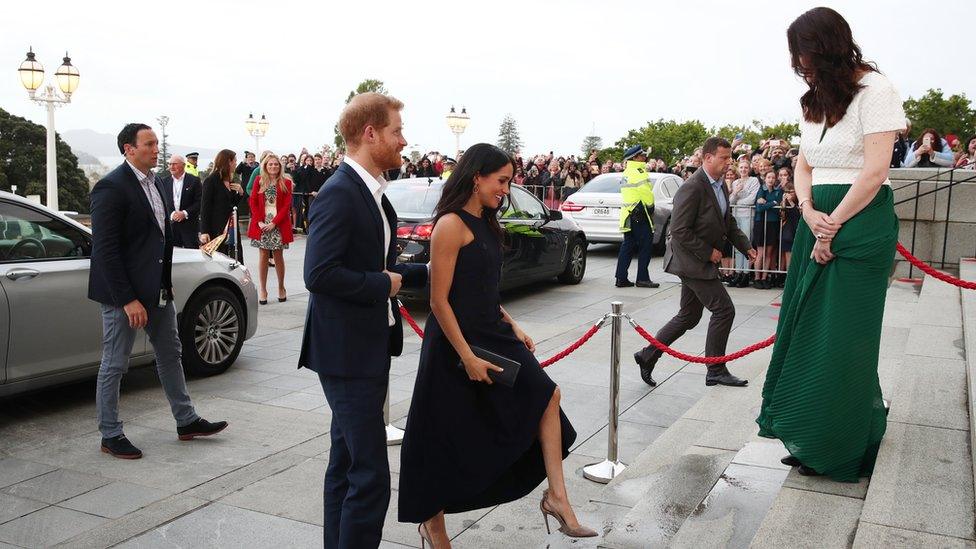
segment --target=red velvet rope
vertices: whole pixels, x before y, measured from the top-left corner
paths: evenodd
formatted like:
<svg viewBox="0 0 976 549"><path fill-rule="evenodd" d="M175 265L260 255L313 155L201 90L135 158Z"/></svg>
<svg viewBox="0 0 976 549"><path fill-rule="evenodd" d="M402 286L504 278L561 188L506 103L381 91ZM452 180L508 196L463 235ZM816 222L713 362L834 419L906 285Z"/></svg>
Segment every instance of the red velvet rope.
<svg viewBox="0 0 976 549"><path fill-rule="evenodd" d="M545 368L563 359L575 351L587 342L604 325L602 320L594 325L582 336L568 347L550 358L540 363L541 367ZM400 311L402 316L408 323L422 340L425 336L423 331L409 313L405 307L401 304Z"/></svg>
<svg viewBox="0 0 976 549"><path fill-rule="evenodd" d="M424 338L424 332L417 323L412 317L407 310L402 304L399 309L402 316L408 323L421 340Z"/></svg>
<svg viewBox="0 0 976 549"><path fill-rule="evenodd" d="M673 349L656 339L642 327L628 317L635 330L654 347L661 351L681 360L703 364L714 364L727 362L735 360L772 345L776 339L775 334L764 340L744 348L736 352L723 356L700 356L690 355ZM897 243L896 250L910 263L932 277L964 289L976 290L976 282L963 280L937 270L912 255L901 243ZM563 359L586 343L603 325L602 321L593 326L575 342L549 359L540 363L542 367L546 367ZM403 317L421 339L425 336L423 331L402 304L399 309Z"/></svg>
<svg viewBox="0 0 976 549"><path fill-rule="evenodd" d="M921 270L925 273L933 277L958 287L971 290L976 289L976 282L963 280L937 270L923 262L914 256L899 242L896 247L897 251L910 263Z"/></svg>
<svg viewBox="0 0 976 549"><path fill-rule="evenodd" d="M673 349L656 339L643 328L631 320L631 323L635 330L654 347L674 357L685 361L703 364L714 364L728 362L742 357L769 346L773 344L776 338L775 334L765 340L749 346L737 352L723 356L709 356L705 357L690 355Z"/></svg>

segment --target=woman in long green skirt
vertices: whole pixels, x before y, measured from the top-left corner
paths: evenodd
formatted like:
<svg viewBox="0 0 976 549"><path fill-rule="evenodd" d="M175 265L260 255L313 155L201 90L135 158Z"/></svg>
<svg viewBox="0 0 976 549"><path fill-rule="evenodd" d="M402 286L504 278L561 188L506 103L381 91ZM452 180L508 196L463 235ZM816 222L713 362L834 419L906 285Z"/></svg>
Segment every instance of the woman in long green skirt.
<svg viewBox="0 0 976 549"><path fill-rule="evenodd" d="M782 460L806 475L827 475L838 481L853 482L871 473L886 426L886 415L877 373L884 303L898 235L898 222L893 209L893 194L887 176L895 135L906 125L900 99L892 84L871 65L864 62L847 23L838 13L828 8L814 8L793 22L787 34L795 70L811 87L802 99L801 145L794 183L803 218L797 229L772 356L765 380L761 412L757 420L760 436L780 439L791 454Z"/></svg>

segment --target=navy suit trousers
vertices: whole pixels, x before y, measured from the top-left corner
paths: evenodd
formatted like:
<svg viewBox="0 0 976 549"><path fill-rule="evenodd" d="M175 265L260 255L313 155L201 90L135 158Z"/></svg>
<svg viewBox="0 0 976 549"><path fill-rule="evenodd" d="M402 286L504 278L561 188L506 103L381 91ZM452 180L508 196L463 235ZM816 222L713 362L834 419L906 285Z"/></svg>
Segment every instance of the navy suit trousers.
<svg viewBox="0 0 976 549"><path fill-rule="evenodd" d="M332 411L330 456L324 483L324 549L371 549L379 546L391 492L391 485L383 411L389 380L388 376L359 378L319 375L327 401Z"/></svg>

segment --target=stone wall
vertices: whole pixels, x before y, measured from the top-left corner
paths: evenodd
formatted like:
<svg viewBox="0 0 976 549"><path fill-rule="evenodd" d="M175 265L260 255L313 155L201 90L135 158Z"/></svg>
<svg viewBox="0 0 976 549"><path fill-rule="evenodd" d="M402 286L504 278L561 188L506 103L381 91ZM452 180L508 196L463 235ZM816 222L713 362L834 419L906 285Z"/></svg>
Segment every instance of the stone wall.
<svg viewBox="0 0 976 549"><path fill-rule="evenodd" d="M931 264L952 272L957 272L959 257L976 257L976 170L958 170L951 174L946 169L916 168L891 170L889 177L895 190L895 202L913 198L917 193L921 194L939 188L944 188L952 181L966 181L951 188L951 202L949 190L943 190L896 206L896 213L900 220L899 242L912 250L914 224L914 255ZM896 273L900 276L908 272L907 265L896 253ZM942 263L943 242L946 242L944 267ZM927 179L917 185L910 184L921 179ZM948 232L945 226L948 219Z"/></svg>

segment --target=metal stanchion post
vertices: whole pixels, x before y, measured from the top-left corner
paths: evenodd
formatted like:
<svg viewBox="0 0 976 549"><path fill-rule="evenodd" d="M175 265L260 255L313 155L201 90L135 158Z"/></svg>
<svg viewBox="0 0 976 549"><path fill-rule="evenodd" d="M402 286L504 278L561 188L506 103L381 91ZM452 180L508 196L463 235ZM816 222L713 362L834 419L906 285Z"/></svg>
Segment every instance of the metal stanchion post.
<svg viewBox="0 0 976 549"><path fill-rule="evenodd" d="M601 462L588 465L583 468L583 476L589 480L605 484L608 483L625 469L626 465L618 460L618 426L619 404L622 312L623 302L616 301L612 303L611 364L609 406L608 445L607 459Z"/></svg>
<svg viewBox="0 0 976 549"><path fill-rule="evenodd" d="M384 420L386 432L387 445L389 446L398 445L402 443L405 432L390 423L390 392L388 388L384 405Z"/></svg>
<svg viewBox="0 0 976 549"><path fill-rule="evenodd" d="M236 206L234 206L232 216L233 216L234 238L233 244L234 250L234 258L235 262L240 263L239 251L240 239L240 231L238 215L238 210Z"/></svg>

